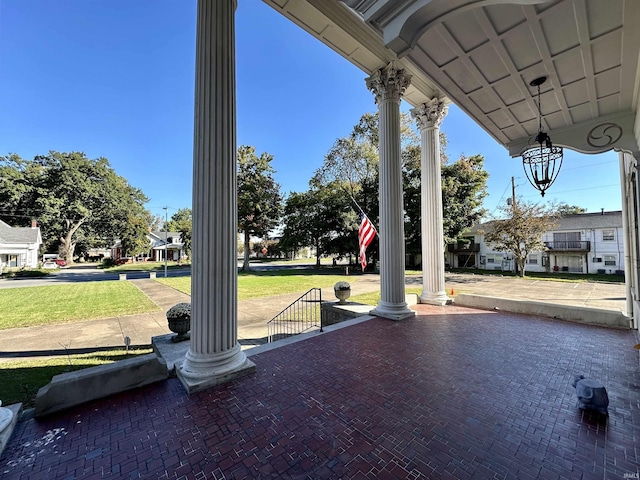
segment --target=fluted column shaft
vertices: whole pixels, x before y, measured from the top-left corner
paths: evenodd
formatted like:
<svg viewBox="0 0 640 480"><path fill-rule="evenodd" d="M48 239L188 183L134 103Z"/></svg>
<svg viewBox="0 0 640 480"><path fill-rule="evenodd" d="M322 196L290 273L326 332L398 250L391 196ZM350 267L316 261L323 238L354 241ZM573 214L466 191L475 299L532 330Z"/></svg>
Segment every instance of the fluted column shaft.
<svg viewBox="0 0 640 480"><path fill-rule="evenodd" d="M236 377L233 373L246 367L247 360L237 340L237 272L236 249L237 215L235 79L235 18L236 0L199 0L197 15L195 104L193 185L192 281L192 310L190 347L177 375L191 392Z"/></svg>
<svg viewBox="0 0 640 480"><path fill-rule="evenodd" d="M366 80L367 86L374 94L379 108L379 176L380 220L379 228L380 250L380 278L381 298L379 304L371 313L383 317L398 320L415 315L413 311L409 309L405 300L405 287L404 264L405 260L403 192L400 131L400 100L410 81L410 76L406 75L403 69L397 69L392 61L389 65L375 72Z"/></svg>
<svg viewBox="0 0 640 480"><path fill-rule="evenodd" d="M421 225L422 275L423 289L420 299L421 303L444 305L448 300L445 289L444 262L443 250L444 246L440 146L440 126L447 112L447 105L439 99L435 98L410 111L417 122L421 133Z"/></svg>

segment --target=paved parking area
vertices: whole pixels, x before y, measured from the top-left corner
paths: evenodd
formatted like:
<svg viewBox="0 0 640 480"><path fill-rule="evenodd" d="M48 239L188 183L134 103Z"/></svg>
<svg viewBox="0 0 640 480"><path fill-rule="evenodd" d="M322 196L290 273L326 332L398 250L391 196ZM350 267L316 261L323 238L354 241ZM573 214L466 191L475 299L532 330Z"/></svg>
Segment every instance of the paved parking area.
<svg viewBox="0 0 640 480"><path fill-rule="evenodd" d="M40 420L20 422L0 462L0 475L4 480L66 478L252 479L256 478L333 479L617 479L638 477L640 461L640 378L636 331L610 329L500 312L417 305L417 318L403 322L375 319L252 356L258 372L234 382L187 396L176 379L90 403ZM578 410L571 382L574 373L598 379L606 385L611 403L608 417Z"/></svg>

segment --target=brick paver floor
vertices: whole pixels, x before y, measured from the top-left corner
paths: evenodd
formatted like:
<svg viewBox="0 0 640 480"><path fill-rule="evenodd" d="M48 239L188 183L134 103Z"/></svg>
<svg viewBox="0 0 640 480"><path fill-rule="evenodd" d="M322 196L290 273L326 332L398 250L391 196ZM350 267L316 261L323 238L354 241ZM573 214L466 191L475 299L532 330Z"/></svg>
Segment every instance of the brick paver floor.
<svg viewBox="0 0 640 480"><path fill-rule="evenodd" d="M258 373L187 397L176 379L90 403L60 414L19 424L0 462L1 479L96 479L100 478L219 479L266 478L305 479L420 479L603 479L638 478L640 459L640 375L636 331L616 330L507 313L418 305L418 318L403 322L376 319L253 356ZM577 409L575 393L570 384L574 373L603 381L610 397L609 418Z"/></svg>

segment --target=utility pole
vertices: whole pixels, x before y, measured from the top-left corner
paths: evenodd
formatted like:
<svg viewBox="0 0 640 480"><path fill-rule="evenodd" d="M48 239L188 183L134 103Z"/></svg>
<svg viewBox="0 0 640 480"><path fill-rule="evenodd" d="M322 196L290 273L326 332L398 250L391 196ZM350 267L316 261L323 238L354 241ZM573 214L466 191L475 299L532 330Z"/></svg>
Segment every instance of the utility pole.
<svg viewBox="0 0 640 480"><path fill-rule="evenodd" d="M168 249L168 232L167 228L168 218L168 207L166 206L162 208L165 210L165 222L164 226L165 234L165 244L164 261L165 259L164 266L164 277L167 278L167 271Z"/></svg>

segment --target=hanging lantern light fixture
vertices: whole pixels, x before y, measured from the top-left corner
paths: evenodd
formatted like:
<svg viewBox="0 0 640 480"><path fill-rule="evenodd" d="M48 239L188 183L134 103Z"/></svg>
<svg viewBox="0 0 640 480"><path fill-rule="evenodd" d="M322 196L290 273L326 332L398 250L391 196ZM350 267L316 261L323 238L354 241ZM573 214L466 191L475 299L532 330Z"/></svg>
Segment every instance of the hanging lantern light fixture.
<svg viewBox="0 0 640 480"><path fill-rule="evenodd" d="M553 146L549 135L543 131L542 124L542 118L540 98L540 86L547 80L547 76L542 76L531 81L529 85L537 87L539 128L535 140L537 144L525 151L522 155L523 165L527 178L533 187L540 191L543 198L546 190L555 182L561 167L563 156L563 151L562 147Z"/></svg>

